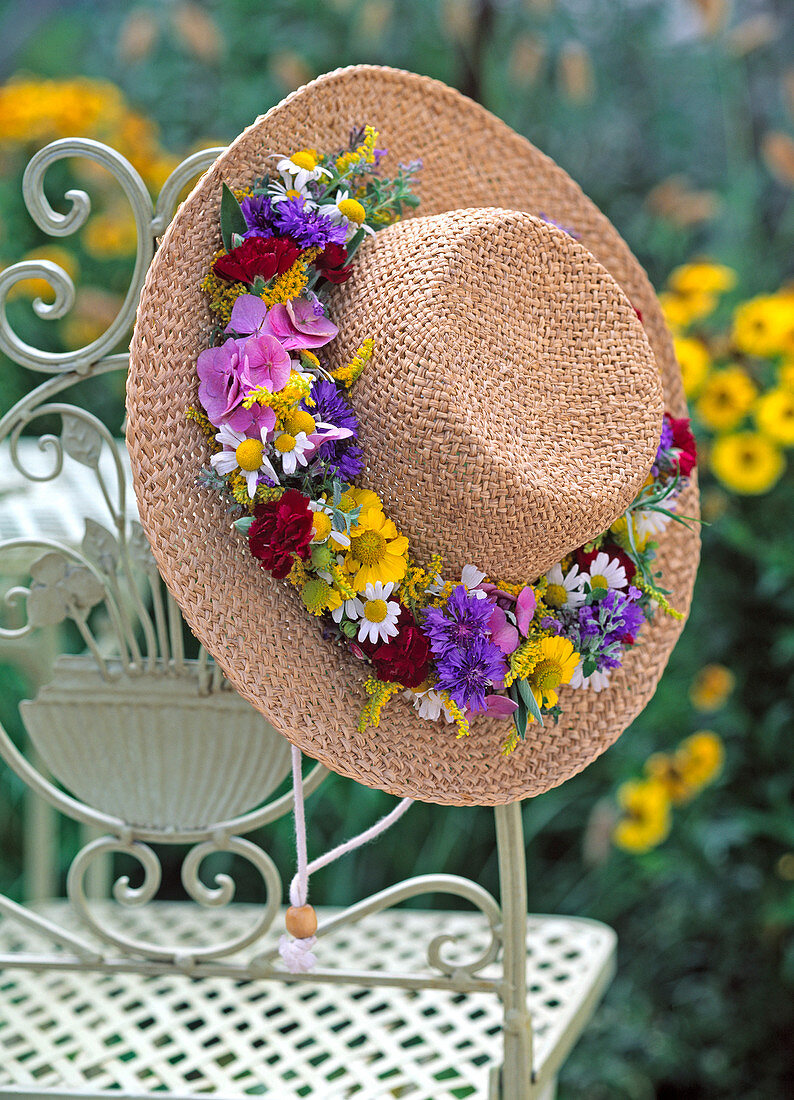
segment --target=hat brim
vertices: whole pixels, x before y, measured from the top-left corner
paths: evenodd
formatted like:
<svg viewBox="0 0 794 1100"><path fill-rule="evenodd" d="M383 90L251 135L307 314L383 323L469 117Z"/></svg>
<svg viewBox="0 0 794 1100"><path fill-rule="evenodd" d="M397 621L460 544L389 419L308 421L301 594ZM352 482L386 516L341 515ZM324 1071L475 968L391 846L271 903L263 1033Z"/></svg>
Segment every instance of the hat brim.
<svg viewBox="0 0 794 1100"><path fill-rule="evenodd" d="M196 359L208 342L213 320L199 285L219 244L218 215L221 183L243 187L269 170L268 155L306 147L329 150L346 144L351 129L367 122L379 130L391 164L421 159L419 214L497 205L541 215L573 229L586 249L607 269L640 313L663 381L666 408L676 416L687 415L680 373L657 298L642 268L612 225L562 169L484 108L435 80L388 68L358 65L325 75L293 93L244 131L202 178L167 229L143 288L131 349L128 385L128 442L141 518L163 577L194 632L234 686L292 743L336 772L397 795L444 804L501 804L541 793L580 771L615 741L651 698L683 624L658 612L603 691L560 689L560 722L529 725L526 740L507 758L499 753L510 726L503 720L477 720L468 737L456 739L454 728L424 721L404 698L392 699L377 728L358 732L366 666L323 639L318 621L307 615L294 589L260 569L231 525L222 500L196 483L196 473L207 461L206 441L198 427L184 416L197 393ZM699 536L695 528L671 522L661 537L657 560L675 608L688 613L699 555ZM698 489L694 477L678 504L682 515L698 516Z"/></svg>

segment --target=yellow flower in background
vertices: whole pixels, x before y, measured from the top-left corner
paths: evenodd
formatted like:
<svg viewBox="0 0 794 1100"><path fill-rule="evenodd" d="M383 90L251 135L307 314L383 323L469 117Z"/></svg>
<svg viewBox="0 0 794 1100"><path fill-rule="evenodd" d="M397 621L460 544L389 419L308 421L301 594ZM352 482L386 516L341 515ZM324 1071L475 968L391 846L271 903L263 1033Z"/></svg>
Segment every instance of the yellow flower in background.
<svg viewBox="0 0 794 1100"><path fill-rule="evenodd" d="M736 272L729 267L706 260L701 260L682 265L674 269L668 280L668 284L673 291L679 295L720 294L735 288L737 280Z"/></svg>
<svg viewBox="0 0 794 1100"><path fill-rule="evenodd" d="M83 240L86 250L97 258L104 259L130 255L136 251L137 243L137 233L134 220L126 210L111 209L91 218L86 227Z"/></svg>
<svg viewBox="0 0 794 1100"><path fill-rule="evenodd" d="M629 852L638 853L646 852L661 843L668 836L671 825L670 800L664 784L654 777L643 779L631 780L621 785L617 794L618 801L624 812L622 817L613 830L612 837L615 845Z"/></svg>
<svg viewBox="0 0 794 1100"><path fill-rule="evenodd" d="M785 467L785 461L779 448L764 436L754 431L743 431L721 437L714 442L710 455L710 465L715 475L727 488L744 495L762 494L770 489L779 479Z"/></svg>
<svg viewBox="0 0 794 1100"><path fill-rule="evenodd" d="M33 260L47 260L61 267L75 282L79 278L80 270L79 263L74 255L58 245L46 245L29 251L21 258L26 261ZM43 278L35 278L21 281L13 286L8 295L9 299L23 297L32 299L40 298L47 303L53 302L55 297L54 292L49 282Z"/></svg>
<svg viewBox="0 0 794 1100"><path fill-rule="evenodd" d="M115 319L122 305L122 296L106 291L100 287L79 287L76 296L75 307L63 321L61 330L66 348L76 349L92 342L101 336Z"/></svg>
<svg viewBox="0 0 794 1100"><path fill-rule="evenodd" d="M696 396L705 380L711 365L711 359L707 347L701 340L690 337L676 336L674 340L675 353L681 368L683 382L685 393L688 397Z"/></svg>
<svg viewBox="0 0 794 1100"><path fill-rule="evenodd" d="M775 442L786 447L794 446L794 390L778 388L770 390L759 398L753 411L758 429Z"/></svg>
<svg viewBox="0 0 794 1100"><path fill-rule="evenodd" d="M663 785L671 802L677 805L681 805L691 800L698 792L715 778L721 769L724 757L724 749L721 739L713 731L701 730L682 741L673 755L659 753L651 756L645 764L646 774Z"/></svg>
<svg viewBox="0 0 794 1100"><path fill-rule="evenodd" d="M695 793L714 780L722 769L724 758L724 749L722 741L717 734L709 730L701 730L682 741L675 755L678 770L685 782Z"/></svg>
<svg viewBox="0 0 794 1100"><path fill-rule="evenodd" d="M711 430L717 432L733 429L742 421L752 407L758 392L756 385L747 373L741 367L733 366L713 372L707 379L696 404L696 411L703 424Z"/></svg>
<svg viewBox="0 0 794 1100"><path fill-rule="evenodd" d="M773 357L794 351L794 295L790 290L774 295L758 296L737 307L734 316L732 335L733 344L739 352L760 357Z"/></svg>
<svg viewBox="0 0 794 1100"><path fill-rule="evenodd" d="M735 685L735 678L732 672L724 666L719 664L710 664L703 667L696 675L689 690L689 698L694 708L700 711L714 711L723 706Z"/></svg>
<svg viewBox="0 0 794 1100"><path fill-rule="evenodd" d="M794 391L794 361L782 363L778 371L778 381L780 386L785 389L790 391Z"/></svg>
<svg viewBox="0 0 794 1100"><path fill-rule="evenodd" d="M717 304L717 300L714 295L705 293L681 295L669 291L660 293L659 300L666 320L673 333L679 333L688 328L693 322L703 319L713 312Z"/></svg>

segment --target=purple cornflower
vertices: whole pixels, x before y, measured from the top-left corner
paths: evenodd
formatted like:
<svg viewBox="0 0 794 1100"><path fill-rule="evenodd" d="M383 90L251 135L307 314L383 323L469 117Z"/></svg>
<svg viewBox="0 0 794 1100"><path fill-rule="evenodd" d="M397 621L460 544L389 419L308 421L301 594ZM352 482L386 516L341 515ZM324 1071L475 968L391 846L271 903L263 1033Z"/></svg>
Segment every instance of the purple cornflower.
<svg viewBox="0 0 794 1100"><path fill-rule="evenodd" d="M486 695L495 682L502 682L508 670L502 653L493 643L481 635L472 642L466 650L451 648L442 659L437 660L438 681L437 688L448 693L458 706L474 714L480 713L486 709ZM489 607L488 601L477 601Z"/></svg>
<svg viewBox="0 0 794 1100"><path fill-rule="evenodd" d="M316 457L328 466L334 476L349 482L360 473L363 465L361 450L356 441L359 428L358 421L355 413L334 383L324 380L314 382L311 392L311 399L316 403L306 409L316 420L342 428L350 429L355 435L341 440L332 440L321 444Z"/></svg>
<svg viewBox="0 0 794 1100"><path fill-rule="evenodd" d="M330 219L307 206L302 197L297 196L276 204L272 214L272 224L280 234L289 236L303 248L314 247L324 248L329 243L345 244L347 236L347 225L342 223L335 225Z"/></svg>
<svg viewBox="0 0 794 1100"><path fill-rule="evenodd" d="M550 630L557 635L561 634L562 630L562 625L559 620L551 616L545 616L541 618L540 623L541 627L546 630Z"/></svg>
<svg viewBox="0 0 794 1100"><path fill-rule="evenodd" d="M466 651L478 640L488 638L490 631L490 622L493 606L488 599L479 599L468 592L463 584L456 587L448 598L443 608L430 608L425 611L424 626L425 632L429 637L432 651L437 658L443 657L453 651Z"/></svg>
<svg viewBox="0 0 794 1100"><path fill-rule="evenodd" d="M246 238L258 236L267 238L273 236L273 208L270 198L265 195L255 195L243 198L240 204L248 229L243 235Z"/></svg>
<svg viewBox="0 0 794 1100"><path fill-rule="evenodd" d="M666 414L663 418L660 440L654 464L655 469L661 465L669 465L671 461L671 457L668 453L673 445L673 433L672 424Z"/></svg>
<svg viewBox="0 0 794 1100"><path fill-rule="evenodd" d="M571 625L570 632L571 640L581 655L593 657L599 670L610 669L620 666L624 648L632 642L644 621L645 615L638 602L641 596L640 590L632 585L626 593L611 589L603 599L578 609L578 620Z"/></svg>

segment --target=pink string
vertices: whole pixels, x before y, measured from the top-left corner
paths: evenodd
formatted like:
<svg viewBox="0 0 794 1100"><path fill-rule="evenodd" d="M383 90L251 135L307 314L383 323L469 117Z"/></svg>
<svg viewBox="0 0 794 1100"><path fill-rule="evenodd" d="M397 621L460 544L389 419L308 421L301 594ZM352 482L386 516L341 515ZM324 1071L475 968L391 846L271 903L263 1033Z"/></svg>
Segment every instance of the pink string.
<svg viewBox="0 0 794 1100"><path fill-rule="evenodd" d="M368 829L309 862L307 856L307 843L300 749L291 746L294 811L294 820L297 860L297 870L290 884L289 893L290 904L296 908L307 904L309 881L310 875L377 837L402 817L414 800L406 797L398 803L396 807ZM282 934L279 943L279 952L287 968L293 973L310 971L316 963L316 957L312 950L316 942L316 936L298 939Z"/></svg>

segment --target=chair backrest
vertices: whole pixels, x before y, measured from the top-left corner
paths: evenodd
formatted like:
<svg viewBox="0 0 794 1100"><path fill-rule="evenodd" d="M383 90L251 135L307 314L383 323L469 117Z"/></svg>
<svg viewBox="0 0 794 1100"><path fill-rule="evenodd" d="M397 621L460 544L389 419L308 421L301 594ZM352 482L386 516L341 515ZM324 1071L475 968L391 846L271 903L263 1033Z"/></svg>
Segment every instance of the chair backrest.
<svg viewBox="0 0 794 1100"><path fill-rule="evenodd" d="M0 629L0 656L14 661L17 654L38 680L50 678L34 700L22 703L20 714L39 759L67 790L93 810L156 834L193 833L249 813L276 789L290 771L289 746L224 680L215 664L193 639L160 578L138 519L124 444L120 401L110 402L116 423L106 423L82 403L81 382L126 369L127 357L115 350L129 332L148 263L180 193L218 154L217 148L193 155L174 171L154 203L139 175L123 157L97 142L70 138L48 146L33 158L23 178L25 199L33 219L46 232L60 237L79 230L88 217L91 202L84 191L68 191L71 210L65 216L52 209L44 193L44 174L55 161L79 155L104 166L116 176L132 205L138 233L137 259L123 307L104 335L80 349L56 353L26 344L11 327L6 310L7 295L24 279L46 279L56 296L52 305L36 299L32 308L43 318L58 319L74 304L75 288L69 275L50 260L20 262L0 273L0 349L20 365L49 376L0 418L0 578L4 578L7 613ZM46 675L44 654L57 659Z"/></svg>

